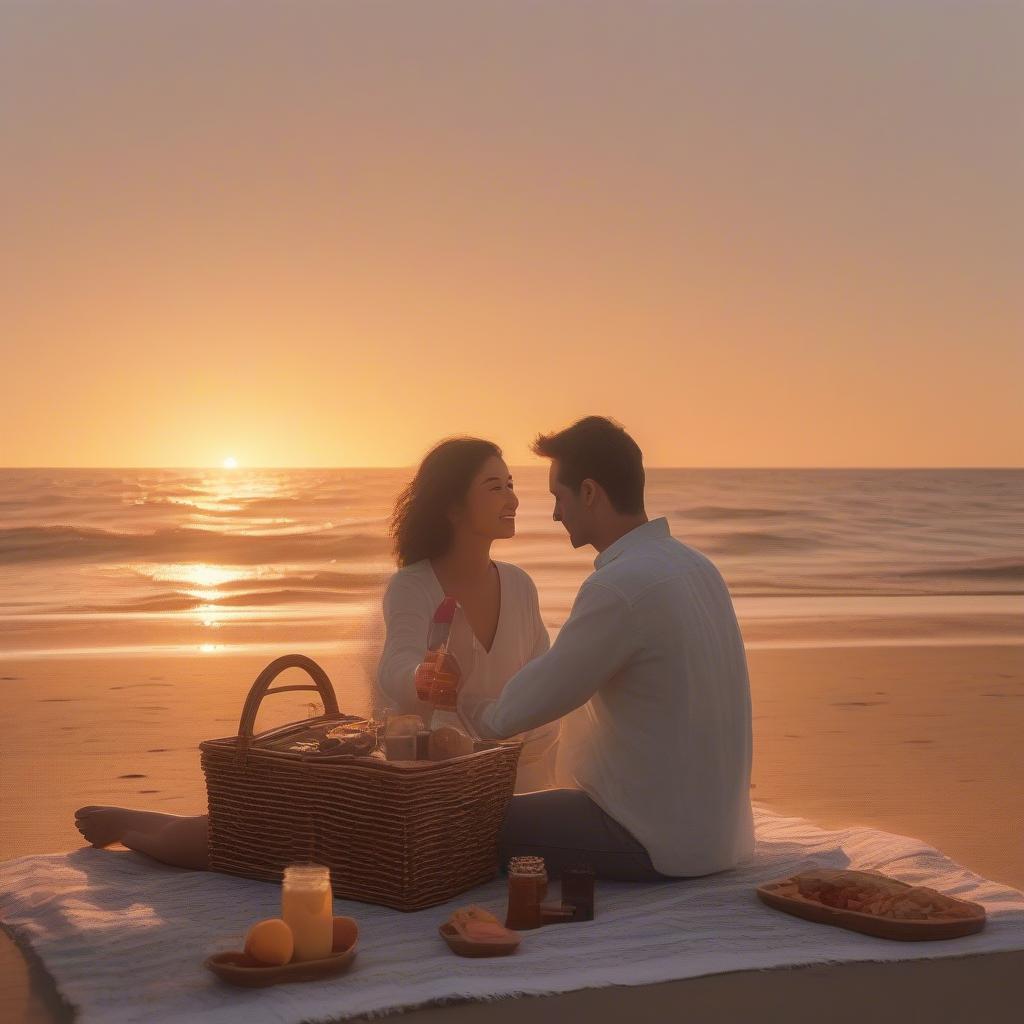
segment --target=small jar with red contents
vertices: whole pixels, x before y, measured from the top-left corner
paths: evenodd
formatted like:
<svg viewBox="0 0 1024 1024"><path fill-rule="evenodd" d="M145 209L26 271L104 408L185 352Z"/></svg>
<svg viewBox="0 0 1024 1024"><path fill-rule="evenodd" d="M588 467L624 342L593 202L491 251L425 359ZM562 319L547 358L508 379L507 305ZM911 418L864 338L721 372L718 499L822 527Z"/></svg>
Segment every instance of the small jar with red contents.
<svg viewBox="0 0 1024 1024"><path fill-rule="evenodd" d="M508 906L505 926L514 930L528 930L540 927L542 923L541 904L546 896L548 881L544 859L540 857L523 856L511 858L508 867Z"/></svg>

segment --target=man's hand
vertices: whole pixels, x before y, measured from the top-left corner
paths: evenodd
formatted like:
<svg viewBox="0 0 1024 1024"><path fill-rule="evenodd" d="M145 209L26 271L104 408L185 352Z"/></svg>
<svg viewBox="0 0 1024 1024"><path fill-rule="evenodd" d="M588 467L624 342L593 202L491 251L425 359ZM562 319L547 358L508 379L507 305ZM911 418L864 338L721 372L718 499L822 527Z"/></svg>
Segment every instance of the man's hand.
<svg viewBox="0 0 1024 1024"><path fill-rule="evenodd" d="M427 658L416 668L414 679L418 699L430 703L439 708L449 710L455 710L458 691L462 681L462 672L457 660L451 653L439 652L428 652Z"/></svg>

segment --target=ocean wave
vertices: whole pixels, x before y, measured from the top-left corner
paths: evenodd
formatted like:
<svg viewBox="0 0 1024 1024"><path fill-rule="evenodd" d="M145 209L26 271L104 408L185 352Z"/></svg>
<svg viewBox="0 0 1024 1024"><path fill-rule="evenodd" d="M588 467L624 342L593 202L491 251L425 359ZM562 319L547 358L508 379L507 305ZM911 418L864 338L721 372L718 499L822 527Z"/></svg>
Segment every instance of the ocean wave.
<svg viewBox="0 0 1024 1024"><path fill-rule="evenodd" d="M274 562L322 560L378 554L388 551L387 537L368 534L351 534L343 536L328 532L305 534L226 534L214 531L182 527L162 529L149 533L124 533L92 528L54 525L41 527L17 527L0 530L0 564L69 560L94 561L111 558L145 561L197 561L247 565Z"/></svg>
<svg viewBox="0 0 1024 1024"><path fill-rule="evenodd" d="M187 612L204 610L283 606L302 603L321 604L348 604L364 601L375 593L372 588L342 590L328 589L323 590L282 588L273 590L245 591L214 597L201 597L189 592L171 591L117 603L97 603L64 606L59 609L62 614Z"/></svg>
<svg viewBox="0 0 1024 1024"><path fill-rule="evenodd" d="M11 499L0 499L0 509L22 509L43 508L58 504L81 504L83 499L80 495L46 494L47 495L18 497Z"/></svg>
<svg viewBox="0 0 1024 1024"><path fill-rule="evenodd" d="M330 590L282 589L257 592L242 592L216 598L203 604L218 607L276 606L284 604L310 602L335 604L362 600L368 595L366 590Z"/></svg>
<svg viewBox="0 0 1024 1024"><path fill-rule="evenodd" d="M994 560L976 563L929 567L925 569L905 571L898 574L900 577L969 579L998 581L1005 580L1013 581L1018 580L1024 581L1024 561L1011 560L1007 561Z"/></svg>
<svg viewBox="0 0 1024 1024"><path fill-rule="evenodd" d="M800 510L757 507L732 507L708 505L702 505L672 511L671 515L692 519L707 520L737 520L771 518L819 518L813 514Z"/></svg>
<svg viewBox="0 0 1024 1024"><path fill-rule="evenodd" d="M371 573L320 571L306 574L290 574L278 576L227 581L205 589L228 593L261 589L295 589L360 591L382 586L391 573Z"/></svg>
<svg viewBox="0 0 1024 1024"><path fill-rule="evenodd" d="M188 495L150 495L134 500L132 504L134 508L161 509L182 513L195 509L208 516L243 517L250 515L279 513L280 514L295 515L305 510L318 513L323 510L331 510L340 515L353 500L352 492L338 494L296 497L286 496L248 498L240 495L221 500L201 492Z"/></svg>
<svg viewBox="0 0 1024 1024"><path fill-rule="evenodd" d="M739 531L704 539L699 546L704 551L717 555L754 555L787 552L802 551L818 546L819 542L816 536L809 534L798 535L765 531Z"/></svg>

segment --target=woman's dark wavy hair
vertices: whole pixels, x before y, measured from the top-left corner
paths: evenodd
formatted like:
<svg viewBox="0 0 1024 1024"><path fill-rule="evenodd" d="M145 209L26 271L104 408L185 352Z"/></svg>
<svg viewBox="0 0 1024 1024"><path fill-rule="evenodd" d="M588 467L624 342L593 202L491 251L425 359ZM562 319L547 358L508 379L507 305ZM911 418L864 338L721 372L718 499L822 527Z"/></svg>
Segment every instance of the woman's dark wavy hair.
<svg viewBox="0 0 1024 1024"><path fill-rule="evenodd" d="M447 515L452 507L464 499L474 477L489 457L502 455L501 449L493 442L469 437L454 437L440 442L423 459L413 479L396 500L390 527L394 553L399 568L427 558L438 558L447 551L452 541L453 529Z"/></svg>

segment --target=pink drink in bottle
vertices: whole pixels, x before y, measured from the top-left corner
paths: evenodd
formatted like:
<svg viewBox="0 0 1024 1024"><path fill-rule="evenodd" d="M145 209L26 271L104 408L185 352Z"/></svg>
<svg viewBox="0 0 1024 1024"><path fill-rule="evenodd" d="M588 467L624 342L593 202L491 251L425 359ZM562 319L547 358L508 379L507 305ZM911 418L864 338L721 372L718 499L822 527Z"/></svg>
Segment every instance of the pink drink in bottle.
<svg viewBox="0 0 1024 1024"><path fill-rule="evenodd" d="M448 650L451 629L458 603L454 597L445 597L436 610L429 630L426 656L416 672L415 681L418 698L423 701L432 701L437 709L454 710L457 691L457 678L450 673L436 674L431 684L428 670L441 665Z"/></svg>
<svg viewBox="0 0 1024 1024"><path fill-rule="evenodd" d="M441 760L473 752L473 739L457 708L458 689L460 680L459 669L452 670L444 665L448 652L452 626L458 605L455 598L446 596L435 612L428 636L428 650L416 673L417 696L432 705L429 725L431 732L428 743L428 756L430 760Z"/></svg>

